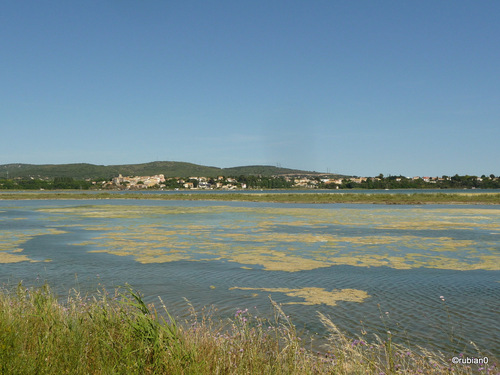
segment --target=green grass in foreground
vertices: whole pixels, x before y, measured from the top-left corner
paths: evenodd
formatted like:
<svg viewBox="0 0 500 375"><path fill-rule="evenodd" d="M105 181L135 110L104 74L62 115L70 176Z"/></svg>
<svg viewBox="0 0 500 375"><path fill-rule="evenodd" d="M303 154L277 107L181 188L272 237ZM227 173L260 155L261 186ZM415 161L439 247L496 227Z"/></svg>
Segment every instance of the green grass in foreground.
<svg viewBox="0 0 500 375"><path fill-rule="evenodd" d="M326 354L313 353L304 346L293 325L278 305L273 302L275 317L274 322L250 316L247 310L238 310L234 318L224 321L216 320L208 316L199 316L193 312L190 320L181 325L175 323L164 307L161 315L153 305L145 305L139 294L130 288L112 295L102 292L97 297L89 298L72 292L65 303L58 302L46 285L37 289L26 289L20 284L16 291L0 290L0 373L5 374L261 374L402 374L410 373L443 374L497 373L492 357L487 365L455 365L439 351L432 353L419 348L418 352L393 343L390 332L385 339L377 338L376 342L368 343L362 338L352 340L343 335L329 319L320 314L320 319L330 334L329 349ZM484 357L483 353L471 353L478 358Z"/></svg>
<svg viewBox="0 0 500 375"><path fill-rule="evenodd" d="M261 194L255 193L249 194L245 193L207 194L150 194L134 193L120 194L111 192L93 193L59 192L48 193L44 192L2 193L0 195L0 200L50 199L135 199L158 200L195 200L228 201L270 202L283 203L349 203L372 204L500 204L500 193L423 193L393 194L317 193L265 193Z"/></svg>

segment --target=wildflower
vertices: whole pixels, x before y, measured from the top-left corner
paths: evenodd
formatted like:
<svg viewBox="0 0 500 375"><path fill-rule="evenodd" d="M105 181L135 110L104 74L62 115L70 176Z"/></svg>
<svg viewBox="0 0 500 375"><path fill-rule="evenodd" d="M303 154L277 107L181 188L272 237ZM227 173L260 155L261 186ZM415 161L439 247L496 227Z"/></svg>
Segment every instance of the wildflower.
<svg viewBox="0 0 500 375"><path fill-rule="evenodd" d="M238 309L235 315L235 317L237 317L248 312L248 309L243 310L239 309L239 311Z"/></svg>

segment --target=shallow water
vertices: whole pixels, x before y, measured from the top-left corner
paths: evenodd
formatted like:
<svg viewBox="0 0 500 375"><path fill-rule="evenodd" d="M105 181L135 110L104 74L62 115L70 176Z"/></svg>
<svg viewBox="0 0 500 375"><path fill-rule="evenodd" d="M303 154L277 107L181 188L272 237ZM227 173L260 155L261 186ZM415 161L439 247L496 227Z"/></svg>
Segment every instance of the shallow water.
<svg viewBox="0 0 500 375"><path fill-rule="evenodd" d="M335 204L329 205L185 201L69 201L0 201L0 280L11 287L21 280L28 285L39 284L46 280L63 296L74 286L83 292L91 292L102 286L109 288L129 283L144 294L147 301L155 302L160 295L174 313L181 315L187 311L186 297L198 309L206 305L215 305L222 316L233 315L238 308L258 309L263 315L269 312L269 297L282 304L296 325L309 331L323 333L316 312L327 314L343 330L357 335L363 329L381 334L389 330L402 340L406 332L412 343L451 351L450 332L457 340L471 341L500 357L499 309L500 291L500 210L494 206L451 206L447 205L399 206Z"/></svg>

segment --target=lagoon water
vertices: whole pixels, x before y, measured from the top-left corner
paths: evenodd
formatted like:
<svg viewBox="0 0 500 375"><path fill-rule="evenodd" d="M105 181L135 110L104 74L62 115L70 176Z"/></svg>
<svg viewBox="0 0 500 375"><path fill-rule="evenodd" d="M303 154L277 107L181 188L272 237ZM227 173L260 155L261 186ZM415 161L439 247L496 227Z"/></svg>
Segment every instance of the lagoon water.
<svg viewBox="0 0 500 375"><path fill-rule="evenodd" d="M317 317L318 311L330 316L339 328L354 335L366 329L369 342L375 332L383 337L389 329L399 341L439 349L448 354L468 346L470 340L500 358L500 208L493 206L437 205L415 206L355 205L346 204L312 205L236 202L119 200L80 200L20 201L0 201L0 282L10 288L22 280L25 285L39 285L46 280L63 298L72 287L84 293L94 293L100 286L109 289L128 283L143 293L147 302L156 302L159 295L174 315L184 317L188 309L186 298L199 310L204 306L216 306L221 317L233 316L237 309L248 309L262 315L270 313L269 296L281 304L298 328L317 335L319 344L324 331Z"/></svg>

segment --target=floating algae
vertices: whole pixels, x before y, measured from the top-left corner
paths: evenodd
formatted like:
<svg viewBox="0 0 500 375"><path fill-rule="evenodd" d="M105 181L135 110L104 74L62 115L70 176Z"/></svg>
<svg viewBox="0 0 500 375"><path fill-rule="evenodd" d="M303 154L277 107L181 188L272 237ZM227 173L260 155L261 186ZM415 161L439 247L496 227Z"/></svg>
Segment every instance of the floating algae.
<svg viewBox="0 0 500 375"><path fill-rule="evenodd" d="M89 240L73 243L93 252L105 252L116 255L129 256L142 263L157 263L183 260L196 261L226 261L239 263L244 267L257 267L265 270L294 272L338 265L351 265L360 267L383 266L400 269L423 267L464 270L481 269L500 270L499 242L496 236L500 231L500 209L466 208L441 209L431 208L334 208L252 207L210 206L193 207L181 206L114 205L103 204L38 209L38 211L61 218L70 216L77 219L82 229L99 233ZM85 224L85 219L93 219L92 223Z"/></svg>
<svg viewBox="0 0 500 375"><path fill-rule="evenodd" d="M21 245L37 236L48 235L54 235L66 233L65 231L54 228L47 228L43 229L39 229L27 231L15 230L0 230L0 263L10 263L26 261L34 262L36 261L23 254L19 254L23 249Z"/></svg>
<svg viewBox="0 0 500 375"><path fill-rule="evenodd" d="M284 288L259 288L237 287L233 287L229 290L237 290L260 291L272 293L283 293L291 297L296 297L304 299L304 301L287 302L286 304L291 304L314 305L323 304L331 306L335 306L340 301L361 303L370 297L367 292L355 289L344 289L328 291L323 288L313 287L308 287L296 289Z"/></svg>
<svg viewBox="0 0 500 375"><path fill-rule="evenodd" d="M21 254L16 254L4 252L0 252L0 263L15 263L25 261L33 261L25 255Z"/></svg>
<svg viewBox="0 0 500 375"><path fill-rule="evenodd" d="M309 270L331 266L331 263L300 257L289 255L283 252L269 250L265 253L256 254L255 252L239 253L231 255L227 253L222 256L226 257L230 261L236 262L244 264L262 265L266 271L284 271L293 272L305 270Z"/></svg>
<svg viewBox="0 0 500 375"><path fill-rule="evenodd" d="M240 210L237 208L233 208L221 206L201 207L188 207L184 206L180 207L160 206L126 205L113 205L87 205L66 207L48 208L41 208L36 211L47 213L77 216L91 218L132 218L155 217L166 215L204 214L216 214L222 212Z"/></svg>

